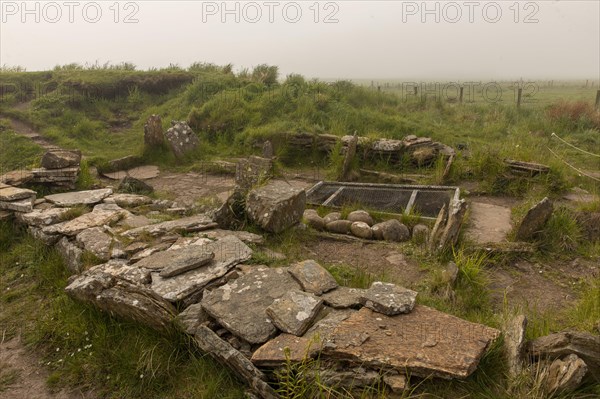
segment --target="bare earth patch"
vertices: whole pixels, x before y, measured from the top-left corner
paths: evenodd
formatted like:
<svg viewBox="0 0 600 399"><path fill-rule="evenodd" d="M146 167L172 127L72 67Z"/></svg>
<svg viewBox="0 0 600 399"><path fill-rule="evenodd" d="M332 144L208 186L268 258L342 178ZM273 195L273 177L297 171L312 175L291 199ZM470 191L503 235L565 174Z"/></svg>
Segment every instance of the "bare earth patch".
<svg viewBox="0 0 600 399"><path fill-rule="evenodd" d="M56 392L52 392L48 387L46 382L49 375L49 371L39 364L40 360L33 354L26 350L18 337L5 342L0 342L0 397L4 399L91 399L98 397L94 394L89 392L82 392L77 390L69 391L63 390Z"/></svg>

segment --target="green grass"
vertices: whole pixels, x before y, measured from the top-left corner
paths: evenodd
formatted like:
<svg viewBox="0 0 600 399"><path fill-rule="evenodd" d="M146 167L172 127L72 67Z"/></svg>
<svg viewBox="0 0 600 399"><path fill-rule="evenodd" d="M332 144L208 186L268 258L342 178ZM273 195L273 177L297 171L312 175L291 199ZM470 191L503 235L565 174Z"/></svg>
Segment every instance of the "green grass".
<svg viewBox="0 0 600 399"><path fill-rule="evenodd" d="M0 174L15 170L28 169L38 166L43 153L43 149L32 141L13 132L8 121L4 119L0 119Z"/></svg>
<svg viewBox="0 0 600 399"><path fill-rule="evenodd" d="M164 335L139 325L115 319L95 309L72 300L64 292L68 277L61 258L55 250L42 244L6 223L2 223L0 230L0 274L0 316L1 334L7 339L20 335L29 348L37 353L51 373L47 383L52 387L79 386L83 389L92 389L108 398L212 398L216 397L237 398L242 395L242 387L228 371L197 351L186 335L174 332ZM6 386L10 381L10 375L3 375L1 381Z"/></svg>

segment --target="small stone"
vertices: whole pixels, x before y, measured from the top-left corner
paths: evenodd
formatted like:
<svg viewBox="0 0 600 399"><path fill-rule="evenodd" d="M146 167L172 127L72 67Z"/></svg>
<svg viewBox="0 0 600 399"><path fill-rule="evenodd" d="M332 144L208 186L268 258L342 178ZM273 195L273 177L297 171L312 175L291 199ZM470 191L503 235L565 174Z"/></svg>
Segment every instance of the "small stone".
<svg viewBox="0 0 600 399"><path fill-rule="evenodd" d="M361 299L364 306L375 311L386 315L391 316L403 313L409 313L413 308L416 302L417 292L389 283L378 282L374 282L368 290L364 294Z"/></svg>
<svg viewBox="0 0 600 399"><path fill-rule="evenodd" d="M104 202L106 202L111 199L118 205L122 207L136 207L151 204L153 200L149 197L141 195L131 194L126 194L118 193L111 196L105 199Z"/></svg>
<svg viewBox="0 0 600 399"><path fill-rule="evenodd" d="M402 393L406 388L407 383L407 379L405 375L397 374L393 374L389 373L384 375L383 378L384 383L395 393Z"/></svg>
<svg viewBox="0 0 600 399"><path fill-rule="evenodd" d="M119 192L124 193L143 195L151 194L155 190L152 186L146 183L139 179L134 178L130 176L126 176L120 183L118 189Z"/></svg>
<svg viewBox="0 0 600 399"><path fill-rule="evenodd" d="M371 229L367 223L358 221L357 222L353 222L350 228L351 231L354 236L365 239L371 239L373 234Z"/></svg>
<svg viewBox="0 0 600 399"><path fill-rule="evenodd" d="M326 224L326 230L333 233L342 234L348 234L350 231L350 227L351 229L352 222L351 222L347 220L337 220Z"/></svg>
<svg viewBox="0 0 600 399"><path fill-rule="evenodd" d="M430 234L430 230L428 226L422 224L418 224L413 227L412 233L412 237L413 241L419 244L423 244L427 243L428 238Z"/></svg>
<svg viewBox="0 0 600 399"><path fill-rule="evenodd" d="M451 286L453 286L455 282L458 277L459 271L458 266L453 262L448 262L446 269L442 272L442 275L443 281Z"/></svg>
<svg viewBox="0 0 600 399"><path fill-rule="evenodd" d="M334 290L328 292L322 295L322 299L324 300L325 304L331 307L338 309L354 308L358 308L362 306L362 298L365 294L366 290L362 289L343 287L339 287Z"/></svg>
<svg viewBox="0 0 600 399"><path fill-rule="evenodd" d="M80 165L81 157L82 156L80 151L55 150L51 150L46 152L43 156L41 160L41 167L48 169L59 169L71 167L78 166Z"/></svg>
<svg viewBox="0 0 600 399"><path fill-rule="evenodd" d="M332 212L328 214L323 218L325 225L326 225L329 223L336 221L341 220L341 213L339 212Z"/></svg>
<svg viewBox="0 0 600 399"><path fill-rule="evenodd" d="M553 203L547 197L531 208L529 210L518 228L516 238L520 240L526 241L532 238L536 234L540 232L552 214L553 210Z"/></svg>
<svg viewBox="0 0 600 399"><path fill-rule="evenodd" d="M357 210L352 212L348 215L347 220L349 220L353 222L361 222L365 223L369 226L372 226L374 223L373 219L368 212L367 212L363 210Z"/></svg>
<svg viewBox="0 0 600 399"><path fill-rule="evenodd" d="M166 278L173 277L191 270L193 270L209 263L214 260L214 252L202 254L195 259L193 263L182 265L172 264L166 267L159 273L160 277Z"/></svg>
<svg viewBox="0 0 600 399"><path fill-rule="evenodd" d="M588 370L586 363L575 354L570 354L561 359L557 359L552 362L549 367L542 372L541 378L543 382L545 391L549 394L564 394L571 393L580 386L582 381Z"/></svg>
<svg viewBox="0 0 600 399"><path fill-rule="evenodd" d="M303 335L311 325L322 306L322 301L313 295L300 291L290 291L281 298L276 300L266 309L266 313L273 322L277 328L284 332L298 336Z"/></svg>
<svg viewBox="0 0 600 399"><path fill-rule="evenodd" d="M316 210L312 209L308 209L304 211L303 218L308 225L314 229L319 231L324 229L325 225L324 219L319 216Z"/></svg>

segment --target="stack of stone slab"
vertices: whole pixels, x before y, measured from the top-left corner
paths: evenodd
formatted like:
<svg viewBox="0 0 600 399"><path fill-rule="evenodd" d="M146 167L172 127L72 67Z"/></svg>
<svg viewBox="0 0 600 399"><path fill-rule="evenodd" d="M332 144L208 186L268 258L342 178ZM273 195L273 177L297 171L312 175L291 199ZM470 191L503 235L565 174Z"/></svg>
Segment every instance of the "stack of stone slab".
<svg viewBox="0 0 600 399"><path fill-rule="evenodd" d="M36 199L36 192L28 189L18 188L0 182L0 210L19 212L31 212L33 209L34 203ZM3 212L5 218L9 213Z"/></svg>
<svg viewBox="0 0 600 399"><path fill-rule="evenodd" d="M64 190L71 190L75 189L75 185L80 171L81 153L79 150L66 150L55 148L47 151L42 158L41 163L41 167L31 170L32 178L29 183L40 184L54 188Z"/></svg>

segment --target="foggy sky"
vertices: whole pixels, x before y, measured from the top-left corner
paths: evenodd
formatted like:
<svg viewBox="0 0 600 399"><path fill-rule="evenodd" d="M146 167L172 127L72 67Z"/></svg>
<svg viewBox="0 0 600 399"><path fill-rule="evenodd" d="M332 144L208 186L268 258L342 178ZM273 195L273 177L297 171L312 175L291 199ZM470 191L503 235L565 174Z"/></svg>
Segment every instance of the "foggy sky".
<svg viewBox="0 0 600 399"><path fill-rule="evenodd" d="M29 71L51 69L57 64L131 61L141 69L178 64L185 67L196 61L220 64L233 63L237 69L265 63L279 66L282 75L299 72L307 77L369 79L561 79L600 79L600 1L539 1L519 3L519 13L515 16L514 1L499 1L487 7L485 16L482 8L490 1L480 1L471 7L461 0L448 7L445 1L428 1L426 7L435 13L422 15L423 2L383 1L354 1L320 2L317 23L313 1L280 2L257 1L251 6L243 2L230 2L226 5L233 13L223 15L223 2L179 1L134 1L125 9L126 2L119 2L118 23L112 1L97 1L102 16L96 16L97 6L81 0L72 10L73 22L69 22L68 8L63 1L56 1L52 7L43 2L27 1L31 14L24 14L20 1L0 1L0 64L25 66ZM125 16L134 10L137 23L124 23ZM326 15L337 10L331 24L323 21ZM98 19L96 23L86 22L82 8L87 4L85 17L89 20ZM256 24L248 20L258 19L257 9L263 15ZM530 13L530 23L523 22ZM298 7L302 12L301 17L296 14ZM499 7L503 15L495 14Z"/></svg>

